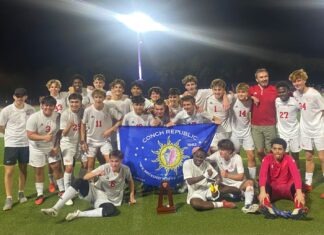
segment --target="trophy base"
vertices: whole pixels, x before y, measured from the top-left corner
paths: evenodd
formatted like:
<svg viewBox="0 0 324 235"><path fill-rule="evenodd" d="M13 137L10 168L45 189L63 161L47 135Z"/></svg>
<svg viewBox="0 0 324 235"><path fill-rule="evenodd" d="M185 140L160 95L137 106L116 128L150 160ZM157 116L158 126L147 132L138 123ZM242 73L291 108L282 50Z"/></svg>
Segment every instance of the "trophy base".
<svg viewBox="0 0 324 235"><path fill-rule="evenodd" d="M176 208L175 206L167 207L169 206L165 206L161 207L158 207L157 209L157 213L160 214L165 214L174 213L176 212Z"/></svg>

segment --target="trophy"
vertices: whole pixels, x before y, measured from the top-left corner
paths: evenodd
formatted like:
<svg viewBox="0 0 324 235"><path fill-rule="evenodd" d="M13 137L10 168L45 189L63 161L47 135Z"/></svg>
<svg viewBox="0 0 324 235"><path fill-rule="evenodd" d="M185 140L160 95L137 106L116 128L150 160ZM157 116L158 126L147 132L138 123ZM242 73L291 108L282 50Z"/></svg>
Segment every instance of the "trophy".
<svg viewBox="0 0 324 235"><path fill-rule="evenodd" d="M157 212L159 214L175 213L176 212L176 208L173 202L172 190L171 189L169 185L169 182L164 180L165 181L162 181L160 188L158 201ZM168 204L164 205L163 203L165 194L166 196L167 194Z"/></svg>

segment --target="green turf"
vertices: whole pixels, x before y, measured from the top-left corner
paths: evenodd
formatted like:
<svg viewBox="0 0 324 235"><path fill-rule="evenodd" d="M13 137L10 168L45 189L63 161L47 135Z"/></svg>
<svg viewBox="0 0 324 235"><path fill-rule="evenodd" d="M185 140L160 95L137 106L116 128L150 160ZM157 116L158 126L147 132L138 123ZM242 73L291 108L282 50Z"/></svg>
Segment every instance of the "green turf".
<svg viewBox="0 0 324 235"><path fill-rule="evenodd" d="M43 234L49 235L54 234L67 234L71 235L75 234L79 235L86 234L146 234L150 235L167 234L181 234L188 235L192 234L196 235L203 234L275 234L324 234L324 200L319 199L320 192L324 192L324 184L315 184L315 190L309 195L308 204L310 211L307 220L297 221L282 219L269 220L264 219L262 215L245 215L240 210L242 203L238 203L239 209L218 209L202 212L198 212L194 210L189 206L185 204L186 194L174 195L174 200L177 206L177 212L173 214L163 215L157 215L156 210L158 196L155 194L150 194L146 196L137 196L137 203L134 207L124 204L120 207L120 215L112 218L83 218L77 219L71 222L65 222L64 218L66 214L77 209L85 210L89 208L89 203L76 198L74 206L69 207L67 206L62 209L58 217L54 218L42 215L40 211L41 208L50 207L55 203L58 197L54 194L46 193L48 197L43 205L39 206L34 205L35 193L33 181L33 171L29 167L29 176L26 191L29 201L24 204L20 204L16 203L11 211L0 211L0 234L30 234L34 235ZM316 159L316 172L315 179L316 183L322 180L320 173L318 159ZM282 201L276 206L287 209L291 209L293 205L288 201ZM0 206L2 208L5 197L3 184L0 193ZM3 140L1 137L0 142L0 157L2 165L3 153ZM3 182L3 167L1 164L0 171L0 182ZM17 182L15 185L15 193L17 190ZM301 164L304 165L304 159Z"/></svg>

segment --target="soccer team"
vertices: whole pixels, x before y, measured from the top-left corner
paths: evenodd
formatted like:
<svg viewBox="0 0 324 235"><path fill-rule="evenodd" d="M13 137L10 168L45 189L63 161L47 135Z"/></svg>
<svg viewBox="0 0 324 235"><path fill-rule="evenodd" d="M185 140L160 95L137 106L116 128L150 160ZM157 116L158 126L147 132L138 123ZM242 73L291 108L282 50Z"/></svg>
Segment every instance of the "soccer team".
<svg viewBox="0 0 324 235"><path fill-rule="evenodd" d="M14 102L0 111L0 130L4 135L5 144L4 155L6 200L2 210L11 210L13 205L12 190L14 169L17 162L19 167L19 186L18 199L21 204L27 201L24 192L27 175L27 163L35 170L36 205L41 205L44 201L44 169L48 164L49 180L49 192L55 192L58 187L60 198L52 208L42 209L43 214L55 216L64 205L72 205L76 194L89 201L94 209L86 211L76 211L67 215L65 219L70 220L80 217L103 217L115 215L122 200L126 182L130 190L129 204L136 203L134 193L134 182L129 168L122 163L123 155L117 148L117 134L119 125L134 126L164 126L168 127L181 124L214 123L219 124L208 153L198 146L192 149L192 159L185 161L183 166L184 184L178 191L188 188L187 203L197 210L203 210L221 207L236 208L235 203L222 199L221 195L228 193L241 194L244 198L243 213L253 213L260 211L270 218L274 218L278 215L271 202L281 199L293 199L295 207L291 214L292 218L299 219L307 213L304 193L312 191L312 181L314 169L314 151L317 150L324 177L324 100L318 91L306 85L308 77L306 72L302 69L292 72L288 77L295 89L292 95L288 82L279 82L274 86L269 84L269 72L263 68L255 72L256 85L250 87L245 83L238 83L235 93L226 93L226 83L220 79L215 79L211 82L210 89L198 89L198 79L192 75L185 76L182 81L186 91L182 95L177 88L170 88L167 100L162 99L163 93L161 87L151 87L148 92L149 99L143 97L143 88L140 83L132 82L130 99L125 93L125 82L119 78L112 81L108 93L104 90L105 78L101 73L93 76L93 85L84 89L82 76L74 75L68 92L61 92L61 81L54 79L46 83L50 95L40 98L40 111L36 112L34 108L26 103L27 91L23 88L17 88L13 96ZM306 161L305 184L302 184L299 167L299 153L302 148L305 152ZM259 177L259 204L255 203L256 178L257 173L255 151L261 163ZM247 159L248 175L245 177L243 162L239 154L241 146L246 153ZM73 170L76 159L81 161L81 167L78 178L74 178ZM102 165L94 169L96 157Z"/></svg>

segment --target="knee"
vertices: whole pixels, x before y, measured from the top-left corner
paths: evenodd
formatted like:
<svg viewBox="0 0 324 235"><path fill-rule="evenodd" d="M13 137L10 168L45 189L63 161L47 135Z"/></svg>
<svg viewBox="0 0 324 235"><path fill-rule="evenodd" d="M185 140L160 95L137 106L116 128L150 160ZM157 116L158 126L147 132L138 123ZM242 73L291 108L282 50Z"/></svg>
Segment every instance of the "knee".
<svg viewBox="0 0 324 235"><path fill-rule="evenodd" d="M99 206L102 208L102 216L105 217L109 217L117 215L117 210L115 206L111 203L104 203Z"/></svg>
<svg viewBox="0 0 324 235"><path fill-rule="evenodd" d="M88 184L88 181L87 181L83 179L79 178L75 180L74 180L71 185L75 190L78 190L83 186L81 185Z"/></svg>

